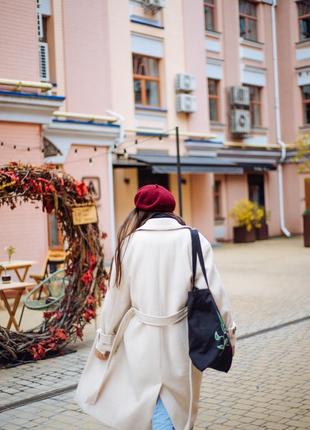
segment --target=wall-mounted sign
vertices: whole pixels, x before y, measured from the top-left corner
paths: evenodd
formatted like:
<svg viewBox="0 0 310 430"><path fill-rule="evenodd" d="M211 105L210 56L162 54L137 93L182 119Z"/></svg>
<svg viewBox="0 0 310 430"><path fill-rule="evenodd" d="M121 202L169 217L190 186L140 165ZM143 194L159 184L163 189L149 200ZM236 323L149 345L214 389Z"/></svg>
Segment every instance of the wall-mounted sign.
<svg viewBox="0 0 310 430"><path fill-rule="evenodd" d="M88 206L83 206L73 207L72 210L73 224L76 225L88 224L92 223L96 223L98 220L97 214L97 210L95 205L90 205Z"/></svg>
<svg viewBox="0 0 310 430"><path fill-rule="evenodd" d="M100 184L100 178L95 176L93 177L82 177L82 181L86 184L87 187L89 192L95 200L100 200L101 195Z"/></svg>

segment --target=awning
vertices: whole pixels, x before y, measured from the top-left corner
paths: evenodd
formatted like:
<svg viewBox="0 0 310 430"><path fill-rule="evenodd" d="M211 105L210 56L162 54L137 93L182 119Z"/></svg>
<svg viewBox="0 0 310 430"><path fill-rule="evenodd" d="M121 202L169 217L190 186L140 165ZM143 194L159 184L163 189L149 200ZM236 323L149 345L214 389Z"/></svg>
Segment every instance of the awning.
<svg viewBox="0 0 310 430"><path fill-rule="evenodd" d="M204 156L183 156L180 158L181 164L181 169L182 173L206 173L208 172L226 174L242 174L248 171L261 171L270 170L276 167L267 162L263 163L255 163L254 159L248 163L243 159L241 163L228 157ZM177 157L173 156L158 154L132 154L128 157L136 162L144 163L144 164L152 166L153 173L177 173Z"/></svg>

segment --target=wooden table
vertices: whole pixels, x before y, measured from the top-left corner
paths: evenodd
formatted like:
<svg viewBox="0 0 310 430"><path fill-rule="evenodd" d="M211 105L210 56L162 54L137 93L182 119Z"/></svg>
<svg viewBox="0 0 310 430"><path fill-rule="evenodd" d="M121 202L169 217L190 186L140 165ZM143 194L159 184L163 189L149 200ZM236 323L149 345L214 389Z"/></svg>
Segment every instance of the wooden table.
<svg viewBox="0 0 310 430"><path fill-rule="evenodd" d="M1 273L2 268L6 270L7 271L11 271L13 270L16 274L20 282L24 282L28 273L29 270L32 265L37 263L36 261L20 260L13 260L9 261L0 261L0 275ZM24 270L24 273L20 272L20 270Z"/></svg>
<svg viewBox="0 0 310 430"><path fill-rule="evenodd" d="M35 283L27 282L11 282L6 284L0 283L0 297L3 301L6 309L8 312L10 317L7 325L7 329L10 329L12 324L15 326L16 331L19 331L20 327L15 318L16 312L22 295L27 288L31 288L35 286ZM7 298L6 293L9 293L14 291L15 295L14 301L12 307L10 305Z"/></svg>

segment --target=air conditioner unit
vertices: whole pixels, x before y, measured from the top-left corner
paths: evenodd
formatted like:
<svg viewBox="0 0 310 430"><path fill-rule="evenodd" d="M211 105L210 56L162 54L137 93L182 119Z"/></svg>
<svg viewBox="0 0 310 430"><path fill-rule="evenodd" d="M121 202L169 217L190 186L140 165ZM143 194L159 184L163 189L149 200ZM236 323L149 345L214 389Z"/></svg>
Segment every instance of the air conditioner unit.
<svg viewBox="0 0 310 430"><path fill-rule="evenodd" d="M197 100L196 96L185 94L178 94L176 97L176 111L179 112L192 113L196 111L197 109Z"/></svg>
<svg viewBox="0 0 310 430"><path fill-rule="evenodd" d="M239 109L233 109L231 113L231 130L232 134L246 134L250 133L251 127L251 123L250 112L249 110Z"/></svg>
<svg viewBox="0 0 310 430"><path fill-rule="evenodd" d="M48 48L48 44L40 41L39 46L39 56L40 76L40 81L49 81L49 67Z"/></svg>
<svg viewBox="0 0 310 430"><path fill-rule="evenodd" d="M165 7L165 0L142 0L142 3L145 7L154 8L160 9Z"/></svg>
<svg viewBox="0 0 310 430"><path fill-rule="evenodd" d="M235 87L231 87L231 104L234 105L238 105L249 106L250 100L249 88L248 87L240 86L233 86Z"/></svg>
<svg viewBox="0 0 310 430"><path fill-rule="evenodd" d="M196 88L196 78L192 75L181 73L180 73L176 75L176 90L179 91L194 91Z"/></svg>

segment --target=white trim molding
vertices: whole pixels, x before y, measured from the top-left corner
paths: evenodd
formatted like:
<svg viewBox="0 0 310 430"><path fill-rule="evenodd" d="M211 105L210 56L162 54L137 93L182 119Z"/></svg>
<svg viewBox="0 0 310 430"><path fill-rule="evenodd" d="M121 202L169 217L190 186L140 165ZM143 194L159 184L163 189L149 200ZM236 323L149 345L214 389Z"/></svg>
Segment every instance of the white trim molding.
<svg viewBox="0 0 310 430"><path fill-rule="evenodd" d="M28 93L21 93L10 91L0 91L0 121L18 122L40 124L46 124L50 122L53 116L53 112L63 104L64 97L44 95L39 95Z"/></svg>
<svg viewBox="0 0 310 430"><path fill-rule="evenodd" d="M241 66L241 83L244 84L253 85L262 87L266 86L266 75L265 70L261 68L257 68L249 66Z"/></svg>
<svg viewBox="0 0 310 430"><path fill-rule="evenodd" d="M205 72L207 77L212 79L221 80L223 77L223 60L215 59L211 58L207 58L206 70Z"/></svg>
<svg viewBox="0 0 310 430"><path fill-rule="evenodd" d="M296 60L299 61L306 60L310 59L310 47L305 47L301 48L297 48L296 51Z"/></svg>
<svg viewBox="0 0 310 430"><path fill-rule="evenodd" d="M164 46L163 39L155 37L148 36L135 33L131 33L131 48L133 53L142 54L147 55L153 57L162 58L164 55Z"/></svg>
<svg viewBox="0 0 310 430"><path fill-rule="evenodd" d="M298 86L310 85L310 67L307 68L303 69L297 71L297 78Z"/></svg>
<svg viewBox="0 0 310 430"><path fill-rule="evenodd" d="M44 162L61 164L65 163L68 154L70 149L71 145L76 144L87 146L106 147L108 148L112 146L118 141L120 133L120 126L116 125L88 124L82 124L77 122L57 120L53 120L50 124L44 126L44 136L58 148L61 154L56 156L46 158Z"/></svg>

